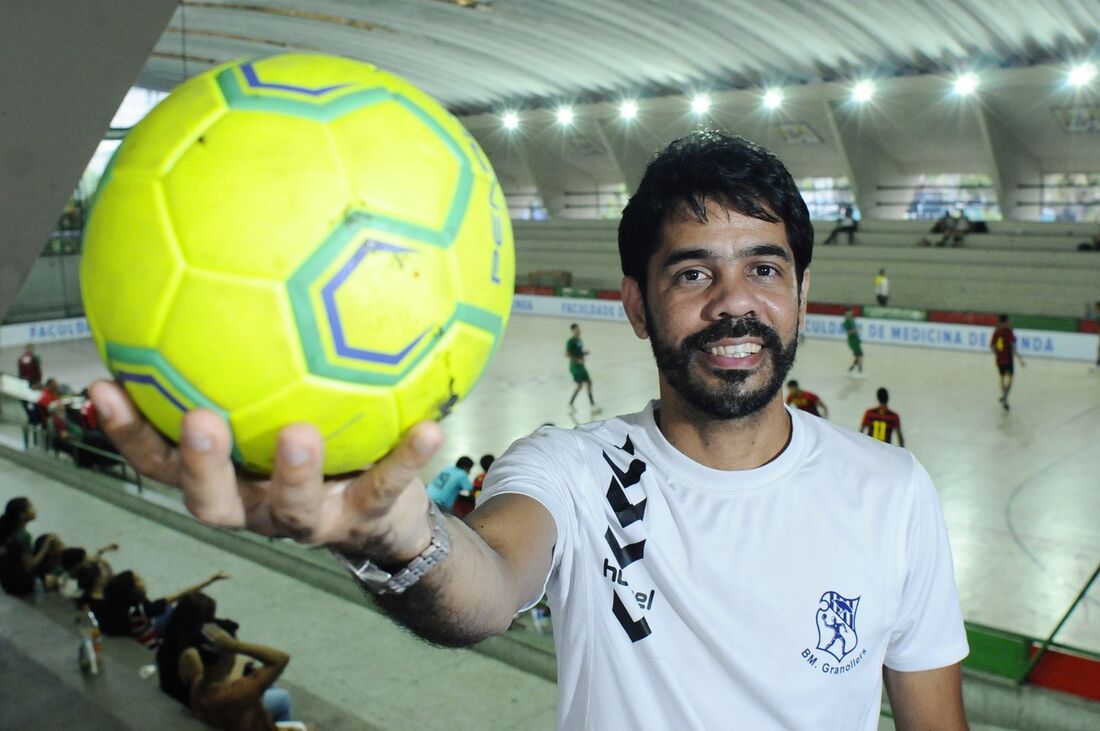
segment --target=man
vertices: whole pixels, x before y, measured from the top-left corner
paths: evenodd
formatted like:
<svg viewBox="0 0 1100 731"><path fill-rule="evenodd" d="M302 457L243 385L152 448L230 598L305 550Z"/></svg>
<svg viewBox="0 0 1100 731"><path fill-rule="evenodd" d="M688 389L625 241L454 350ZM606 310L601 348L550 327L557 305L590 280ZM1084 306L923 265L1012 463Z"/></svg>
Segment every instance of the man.
<svg viewBox="0 0 1100 731"><path fill-rule="evenodd" d="M904 440L902 432L900 415L888 408L889 395L886 388L879 388L876 394L878 402L878 406L867 410L863 417L860 431L880 441L891 443L893 434L897 433L899 447L904 447Z"/></svg>
<svg viewBox="0 0 1100 731"><path fill-rule="evenodd" d="M883 677L898 728L964 729L959 663L967 651L944 523L930 479L914 458L783 406L781 392L805 320L813 231L805 205L789 173L772 154L739 138L701 131L674 142L651 162L619 225L623 304L634 333L650 340L658 369L660 398L642 411L570 431L546 427L517 442L493 464L478 508L463 522L440 515L428 505L416 474L441 444L436 424L422 423L388 456L352 482L323 483L321 437L314 428L297 424L281 432L275 473L260 490L238 480L229 462L230 430L215 412L199 410L185 416L181 450L169 446L137 414L121 389L102 381L92 388L108 431L141 471L183 486L190 510L207 522L280 534L330 546L385 609L422 637L452 645L469 644L506 629L515 614L549 595L558 650L559 728L816 728L877 729Z"/></svg>
<svg viewBox="0 0 1100 731"><path fill-rule="evenodd" d="M849 245L854 245L854 234L857 229L857 224L854 218L853 207L849 205L844 207L842 216L838 217L836 224L833 230L823 242L824 245L832 245L840 233L846 233Z"/></svg>
<svg viewBox="0 0 1100 731"><path fill-rule="evenodd" d="M889 281L886 275L885 269L880 269L874 280L874 290L877 303L881 306L886 306L888 302L889 292Z"/></svg>
<svg viewBox="0 0 1100 731"><path fill-rule="evenodd" d="M27 344L24 350L20 355L17 362L18 376L26 381L30 387L36 388L41 384L42 380L41 360L39 356L35 354L33 344Z"/></svg>
<svg viewBox="0 0 1100 731"><path fill-rule="evenodd" d="M566 344L565 351L566 356L569 361L569 367L571 375L576 385L575 389L569 401L569 406L573 409L575 399L582 387L587 387L587 394L590 402L590 406L594 406L594 401L592 393L592 383L584 362L588 352L584 350L583 342L580 336L581 331L579 324L574 323L570 326L571 336Z"/></svg>
<svg viewBox="0 0 1100 731"><path fill-rule="evenodd" d="M33 412L33 416L29 415L31 423L45 426L53 414L55 425L63 428L63 418L61 424L57 424L59 412L63 415L61 400L61 389L56 379L51 378L43 385Z"/></svg>
<svg viewBox="0 0 1100 731"><path fill-rule="evenodd" d="M853 309L849 308L845 311L842 326L847 335L847 344L853 355L853 361L848 370L849 374L856 370L855 377L861 377L863 372L862 366L863 358L863 354L859 332L854 317L854 313Z"/></svg>
<svg viewBox="0 0 1100 731"><path fill-rule="evenodd" d="M1001 395L999 400L1005 411L1009 411L1008 396L1012 385L1014 374L1014 355L1022 367L1026 366L1016 347L1016 340L1013 329L1009 326L1007 314L1000 314L998 320L998 324L993 331L990 341L990 347L995 356L995 362L998 370Z"/></svg>
<svg viewBox="0 0 1100 731"><path fill-rule="evenodd" d="M788 392L786 403L813 415L828 418L828 411L827 407L821 399L815 394L807 390L800 389L798 381L793 379L787 382Z"/></svg>
<svg viewBox="0 0 1100 731"><path fill-rule="evenodd" d="M291 696L284 690L272 686L288 665L290 658L286 652L266 646L242 642L215 621L203 626L202 632L208 640L202 647L186 649L179 657L179 678L189 690L189 707L198 719L213 727L235 731L275 731L277 721L289 721L292 716ZM263 666L237 679L230 679L238 654L261 662Z"/></svg>
<svg viewBox="0 0 1100 731"><path fill-rule="evenodd" d="M462 456L457 460L455 465L443 469L432 481L427 487L428 495L436 504L448 511L452 511L456 500L460 492L464 491L468 493L473 489L468 474L474 463L470 457Z"/></svg>

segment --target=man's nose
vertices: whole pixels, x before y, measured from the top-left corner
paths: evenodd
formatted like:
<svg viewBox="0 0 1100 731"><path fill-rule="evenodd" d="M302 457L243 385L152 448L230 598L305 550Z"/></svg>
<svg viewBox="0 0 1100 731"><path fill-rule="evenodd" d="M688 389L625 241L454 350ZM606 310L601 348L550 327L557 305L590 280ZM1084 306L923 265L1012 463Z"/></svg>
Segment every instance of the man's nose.
<svg viewBox="0 0 1100 731"><path fill-rule="evenodd" d="M710 290L710 295L702 314L705 320L738 319L747 316L757 316L755 309L757 305L750 283L731 273L719 274Z"/></svg>

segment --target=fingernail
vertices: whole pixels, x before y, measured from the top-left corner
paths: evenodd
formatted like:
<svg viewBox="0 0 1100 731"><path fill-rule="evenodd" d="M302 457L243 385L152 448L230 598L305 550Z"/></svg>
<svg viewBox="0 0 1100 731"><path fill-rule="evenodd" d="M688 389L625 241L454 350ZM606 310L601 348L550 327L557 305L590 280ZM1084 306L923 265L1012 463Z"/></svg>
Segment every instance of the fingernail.
<svg viewBox="0 0 1100 731"><path fill-rule="evenodd" d="M199 432L189 432L184 435L184 440L187 447L195 451L200 453L209 451L213 445L213 441L209 435Z"/></svg>
<svg viewBox="0 0 1100 731"><path fill-rule="evenodd" d="M297 447L291 447L286 452L286 460L289 465L293 467L298 467L303 465L310 459L310 453L308 449Z"/></svg>
<svg viewBox="0 0 1100 731"><path fill-rule="evenodd" d="M106 404L100 403L96 403L95 406L96 411L99 417L104 420L108 420L111 418L112 412L110 408Z"/></svg>
<svg viewBox="0 0 1100 731"><path fill-rule="evenodd" d="M413 446L416 451L421 454L428 454L433 446L433 440L425 435L420 435L413 439Z"/></svg>

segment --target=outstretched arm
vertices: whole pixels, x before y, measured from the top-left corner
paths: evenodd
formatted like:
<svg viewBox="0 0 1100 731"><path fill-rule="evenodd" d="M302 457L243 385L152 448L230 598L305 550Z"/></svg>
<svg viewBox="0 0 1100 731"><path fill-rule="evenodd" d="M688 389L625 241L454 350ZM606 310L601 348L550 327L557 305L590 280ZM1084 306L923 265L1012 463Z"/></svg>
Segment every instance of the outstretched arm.
<svg viewBox="0 0 1100 731"><path fill-rule="evenodd" d="M963 706L960 663L933 670L913 672L903 672L884 667L884 680L894 717L895 726L900 731L918 730L945 731L967 731L968 727Z"/></svg>
<svg viewBox="0 0 1100 731"><path fill-rule="evenodd" d="M232 528L245 528L267 536L289 536L303 543L328 545L345 553L362 555L385 568L395 570L423 552L431 541L427 493L418 475L443 443L439 425L427 421L414 427L393 451L370 469L354 476L327 482L322 475L323 441L315 428L302 424L289 426L279 434L274 472L269 479L251 480L238 476L230 459L231 435L225 420L209 410L193 410L183 420L181 446L171 446L139 414L128 397L116 384L100 381L90 387L105 429L124 457L141 473L181 488L186 506L203 523ZM454 645L467 644L507 629L516 611L537 594L549 570L557 531L550 513L532 498L504 494L488 502L462 521L452 516L444 516L452 545L449 556L404 594L379 598L380 605L430 642Z"/></svg>
<svg viewBox="0 0 1100 731"><path fill-rule="evenodd" d="M218 572L202 582L198 584L188 587L163 598L170 604L175 602L185 595L201 591L215 582L229 578L229 576L223 572Z"/></svg>

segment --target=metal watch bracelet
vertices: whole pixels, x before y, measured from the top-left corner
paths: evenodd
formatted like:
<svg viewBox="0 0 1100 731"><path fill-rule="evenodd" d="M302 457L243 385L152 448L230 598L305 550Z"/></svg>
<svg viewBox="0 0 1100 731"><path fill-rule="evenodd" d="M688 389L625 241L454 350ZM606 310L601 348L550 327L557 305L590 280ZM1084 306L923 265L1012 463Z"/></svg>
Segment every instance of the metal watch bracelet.
<svg viewBox="0 0 1100 731"><path fill-rule="evenodd" d="M400 594L415 584L435 566L448 556L450 549L450 538L445 518L435 503L429 500L428 516L431 529L431 539L429 545L400 570L392 573L386 571L362 555L347 554L335 549L329 549L332 554L356 579L360 583L373 593L381 595L391 594L395 595Z"/></svg>

